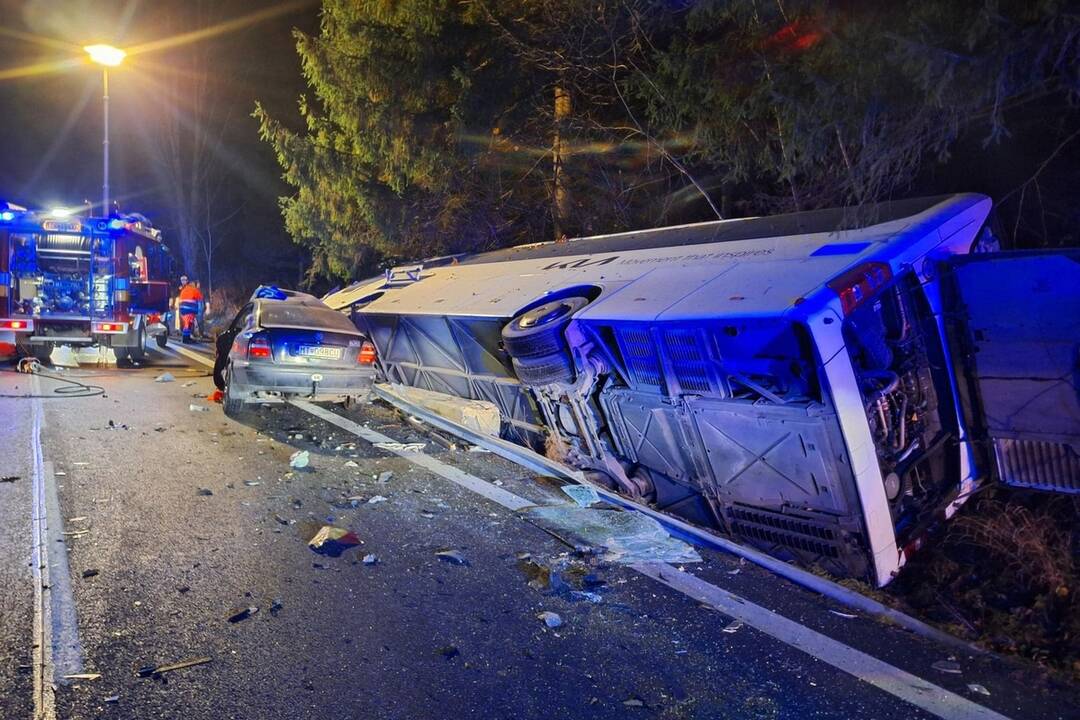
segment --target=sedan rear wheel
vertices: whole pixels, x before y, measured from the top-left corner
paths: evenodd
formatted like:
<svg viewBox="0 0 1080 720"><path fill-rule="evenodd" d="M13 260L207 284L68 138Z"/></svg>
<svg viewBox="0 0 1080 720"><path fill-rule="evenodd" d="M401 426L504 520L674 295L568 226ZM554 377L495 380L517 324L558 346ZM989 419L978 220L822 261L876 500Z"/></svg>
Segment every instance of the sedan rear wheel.
<svg viewBox="0 0 1080 720"><path fill-rule="evenodd" d="M226 367L224 374L224 387L222 400L223 408L225 415L231 418L236 419L243 416L246 411L246 405L242 399L238 399L233 396L233 385L232 370L231 364Z"/></svg>

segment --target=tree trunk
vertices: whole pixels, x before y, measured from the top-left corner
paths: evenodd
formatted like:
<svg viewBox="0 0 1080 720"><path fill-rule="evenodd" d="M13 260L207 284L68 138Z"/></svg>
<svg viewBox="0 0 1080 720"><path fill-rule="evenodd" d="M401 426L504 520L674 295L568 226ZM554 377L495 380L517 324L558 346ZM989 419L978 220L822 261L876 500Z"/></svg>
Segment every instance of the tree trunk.
<svg viewBox="0 0 1080 720"><path fill-rule="evenodd" d="M570 218L571 206L565 175L565 162L566 150L564 142L565 124L571 113L571 101L568 93L561 85L556 85L554 91L554 126L553 151L553 220L555 240L559 240L565 237Z"/></svg>

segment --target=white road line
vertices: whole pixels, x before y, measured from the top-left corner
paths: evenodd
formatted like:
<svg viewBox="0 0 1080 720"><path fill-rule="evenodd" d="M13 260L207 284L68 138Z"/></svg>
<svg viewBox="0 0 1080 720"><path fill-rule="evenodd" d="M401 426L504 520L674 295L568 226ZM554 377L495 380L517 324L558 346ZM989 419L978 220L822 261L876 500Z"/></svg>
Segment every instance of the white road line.
<svg viewBox="0 0 1080 720"><path fill-rule="evenodd" d="M45 468L40 438L43 413L42 401L36 397L31 400L32 425L31 434L32 473L32 563L34 591L34 615L32 628L34 681L34 720L55 720L56 716L51 645L51 614L49 604L49 570L47 547L48 539L44 485ZM31 381L32 394L40 395L40 384L34 376Z"/></svg>
<svg viewBox="0 0 1080 720"><path fill-rule="evenodd" d="M946 720L1010 720L1005 716L767 609L664 563L642 563L631 566L637 571L696 601L706 604L747 625L908 703ZM517 511L534 503L423 453L391 451L409 461L513 511ZM306 401L294 400L290 404L369 442L394 442L391 438ZM208 365L213 364L193 351L177 348L193 359Z"/></svg>
<svg viewBox="0 0 1080 720"><path fill-rule="evenodd" d="M213 368L214 364L213 360L196 351L194 351L181 345L178 346L170 345L165 348L152 347L152 350L176 357L182 355L191 359L208 367Z"/></svg>

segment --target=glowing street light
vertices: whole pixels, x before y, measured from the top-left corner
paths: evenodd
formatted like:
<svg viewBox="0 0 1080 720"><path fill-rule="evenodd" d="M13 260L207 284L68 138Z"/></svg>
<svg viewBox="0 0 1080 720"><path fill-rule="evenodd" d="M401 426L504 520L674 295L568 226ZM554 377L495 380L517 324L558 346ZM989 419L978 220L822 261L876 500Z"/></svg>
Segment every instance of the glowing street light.
<svg viewBox="0 0 1080 720"><path fill-rule="evenodd" d="M124 50L105 44L95 44L83 47L91 61L102 66L103 74L103 100L104 122L103 157L103 214L106 218L110 214L109 199L109 117L108 68L119 66L127 54Z"/></svg>

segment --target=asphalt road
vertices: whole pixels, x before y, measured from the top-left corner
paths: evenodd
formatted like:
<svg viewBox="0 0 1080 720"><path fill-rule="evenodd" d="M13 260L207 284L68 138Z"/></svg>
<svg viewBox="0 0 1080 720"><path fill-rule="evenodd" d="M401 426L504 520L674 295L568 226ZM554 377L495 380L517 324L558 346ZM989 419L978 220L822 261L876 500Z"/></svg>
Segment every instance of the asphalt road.
<svg viewBox="0 0 1080 720"><path fill-rule="evenodd" d="M0 398L5 453L0 498L0 719L31 718L35 710L33 622L44 612L51 630L45 658L59 718L293 719L402 718L1077 718L1077 690L1031 669L990 657L962 654L861 617L730 557L701 549L704 561L680 569L716 587L736 604L804 629L781 636L760 631L628 567L577 558L565 544L512 512L403 457L386 452L293 406L266 408L240 424L204 399L213 388L205 367L180 356L155 353L147 367L67 372L105 390L99 397L55 397L56 381L40 378L42 428L36 429L30 399ZM338 414L398 440L426 442L424 454L539 505L567 502L557 486L490 455L448 450L410 426L392 409L377 404ZM38 609L32 568L34 492L55 489L61 518L48 522L50 588ZM306 541L324 523L353 530L363 544L336 557L314 554ZM522 557L562 567L568 587L543 587ZM20 395L32 389L26 377L0 372L0 395ZM139 668L207 657L210 662L140 678ZM310 451L310 471L291 473L288 459L297 449ZM851 656L875 663L861 678L840 668ZM912 703L904 692L936 697L936 714ZM70 613L57 575L65 560L71 588ZM536 615L557 612L563 625L550 629ZM95 679L63 679L73 669L101 676ZM448 562L435 553L455 550L465 564ZM248 606L259 610L237 623L228 619ZM34 435L40 436L43 464L34 463ZM173 382L153 382L165 371L176 376Z"/></svg>

